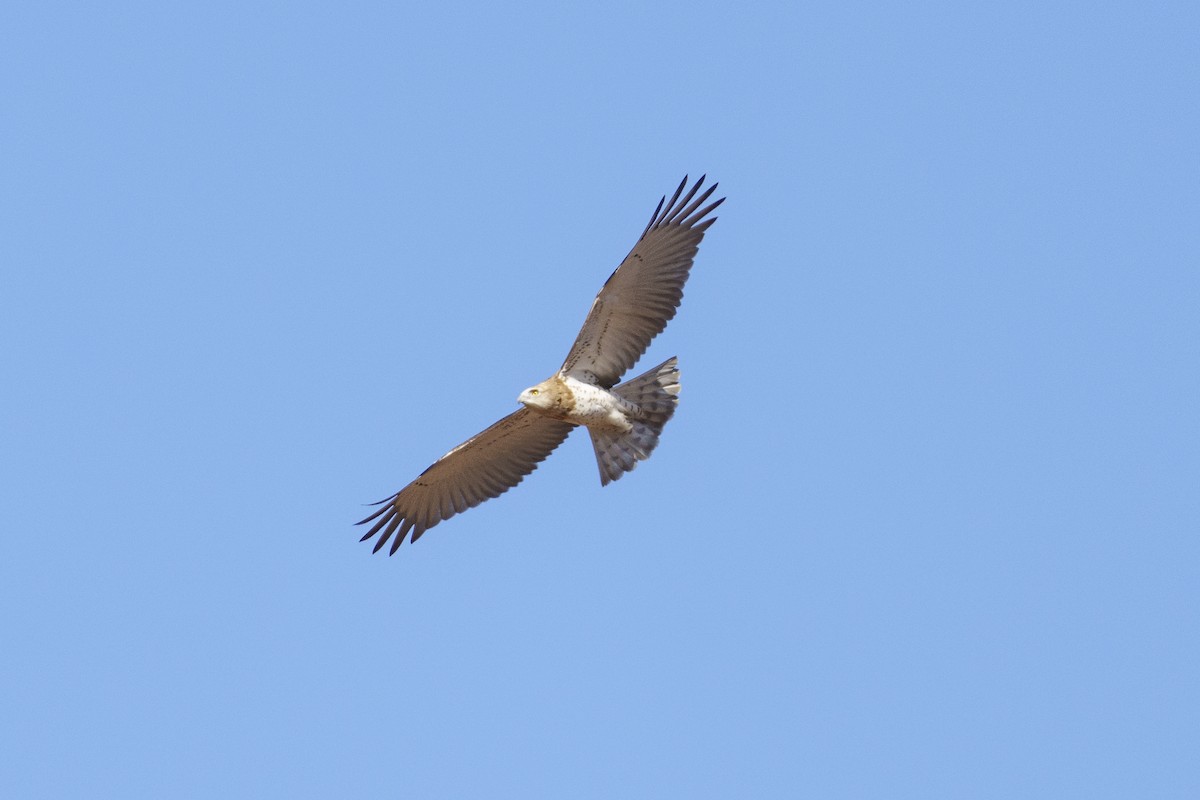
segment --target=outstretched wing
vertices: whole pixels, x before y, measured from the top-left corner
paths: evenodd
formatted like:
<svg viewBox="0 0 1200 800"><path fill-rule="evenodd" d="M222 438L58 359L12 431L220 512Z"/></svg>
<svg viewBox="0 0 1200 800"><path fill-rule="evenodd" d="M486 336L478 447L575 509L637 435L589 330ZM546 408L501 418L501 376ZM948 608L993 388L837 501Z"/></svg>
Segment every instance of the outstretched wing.
<svg viewBox="0 0 1200 800"><path fill-rule="evenodd" d="M450 451L424 471L420 476L396 494L380 503L381 508L357 524L373 523L362 542L383 531L372 552L378 552L399 528L388 555L394 554L410 531L414 542L427 530L440 522L501 494L518 484L566 438L573 425L522 408Z"/></svg>
<svg viewBox="0 0 1200 800"><path fill-rule="evenodd" d="M705 217L724 201L724 197L700 208L718 186L714 184L696 197L706 177L701 177L685 196L681 196L688 180L686 175L669 203L661 200L645 230L633 249L609 278L597 296L561 371L581 380L610 388L633 366L674 315L681 301L683 288L704 233L717 219Z"/></svg>

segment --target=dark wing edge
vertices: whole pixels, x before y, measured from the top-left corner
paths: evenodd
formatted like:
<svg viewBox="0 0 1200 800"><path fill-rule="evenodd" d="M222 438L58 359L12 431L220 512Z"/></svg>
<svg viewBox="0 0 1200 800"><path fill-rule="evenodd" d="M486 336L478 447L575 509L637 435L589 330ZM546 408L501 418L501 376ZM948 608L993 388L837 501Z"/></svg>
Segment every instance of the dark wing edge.
<svg viewBox="0 0 1200 800"><path fill-rule="evenodd" d="M608 360L613 368L604 374L594 374L600 385L609 388L618 382L622 374L633 366L673 316L682 298L682 290L704 234L718 219L707 216L724 202L724 197L704 205L719 186L716 182L700 193L707 176L703 174L684 195L689 179L686 174L669 201L663 196L634 247L609 277L593 302L582 328L561 368L561 372L571 372L583 359ZM635 270L643 267L648 260L654 261L661 274L644 280L642 303L645 307L633 308L610 308L606 301L606 289L615 292L628 272L627 265L636 264ZM622 317L636 329L605 351L605 337L616 339L608 324L614 317ZM631 288L627 279L624 290Z"/></svg>
<svg viewBox="0 0 1200 800"><path fill-rule="evenodd" d="M725 198L720 198L698 212L695 210L710 197L720 184L714 183L701 195L693 201L693 197L706 179L706 173L698 179L686 196L681 201L679 198L689 179L686 174L673 195L670 202L666 204L664 195L639 239L639 243L653 229L678 220L681 227L692 228L702 233L716 221L716 216L698 225L696 223L724 202Z"/></svg>
<svg viewBox="0 0 1200 800"><path fill-rule="evenodd" d="M412 543L438 523L503 493L517 485L563 442L574 426L522 408L504 418L452 450L432 464L413 481L394 495L379 502L380 508L356 524L374 523L360 541L365 541L381 532L372 552L378 552L396 532L388 555L394 555L410 531Z"/></svg>

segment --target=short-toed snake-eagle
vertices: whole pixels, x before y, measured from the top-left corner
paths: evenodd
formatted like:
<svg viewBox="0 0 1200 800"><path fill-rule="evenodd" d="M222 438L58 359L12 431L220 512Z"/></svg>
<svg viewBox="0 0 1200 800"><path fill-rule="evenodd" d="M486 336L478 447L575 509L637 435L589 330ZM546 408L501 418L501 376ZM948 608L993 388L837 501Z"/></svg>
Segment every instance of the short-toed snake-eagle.
<svg viewBox="0 0 1200 800"><path fill-rule="evenodd" d="M410 531L412 542L443 520L497 496L518 484L567 437L574 426L588 427L604 485L619 478L653 453L663 427L675 411L679 389L677 361L673 358L624 383L618 383L675 314L699 244L716 218L708 216L725 198L706 203L717 187L716 183L701 192L703 176L684 194L688 180L685 176L669 202L663 197L637 243L601 288L562 367L552 377L521 392L517 400L524 406L447 453L358 524L373 523L362 540L378 535L373 551L377 552L391 539L390 554L394 554Z"/></svg>

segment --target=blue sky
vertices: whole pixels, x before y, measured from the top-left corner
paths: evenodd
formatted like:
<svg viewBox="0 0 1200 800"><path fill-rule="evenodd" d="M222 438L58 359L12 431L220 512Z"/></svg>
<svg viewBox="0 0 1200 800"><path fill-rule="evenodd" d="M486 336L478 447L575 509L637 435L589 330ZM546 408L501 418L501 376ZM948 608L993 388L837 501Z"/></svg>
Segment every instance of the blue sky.
<svg viewBox="0 0 1200 800"><path fill-rule="evenodd" d="M1200 15L1190 3L666 4L450 4L420 11L397 4L8 4L0 14L0 410L3 796L12 797L416 796L421 797L1194 797L1200 795L1200 538ZM351 524L451 447L515 408L515 395L559 366L595 293L640 232L660 195L705 171L728 197L700 252L680 312L640 365L680 356L682 404L651 461L602 491L588 440L578 432L517 490L440 526L393 558L372 555Z"/></svg>

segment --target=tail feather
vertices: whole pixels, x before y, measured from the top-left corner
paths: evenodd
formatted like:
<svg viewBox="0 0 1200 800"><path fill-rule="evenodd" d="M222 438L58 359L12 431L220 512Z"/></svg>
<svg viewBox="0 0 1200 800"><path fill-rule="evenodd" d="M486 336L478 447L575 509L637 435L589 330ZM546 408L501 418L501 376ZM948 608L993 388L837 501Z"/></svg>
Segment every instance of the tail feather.
<svg viewBox="0 0 1200 800"><path fill-rule="evenodd" d="M639 415L633 422L633 429L626 433L613 433L589 429L599 467L602 485L606 485L637 466L638 461L647 459L656 447L664 426L674 413L680 389L677 359L673 357L662 364L643 374L613 388L613 392L638 407Z"/></svg>

